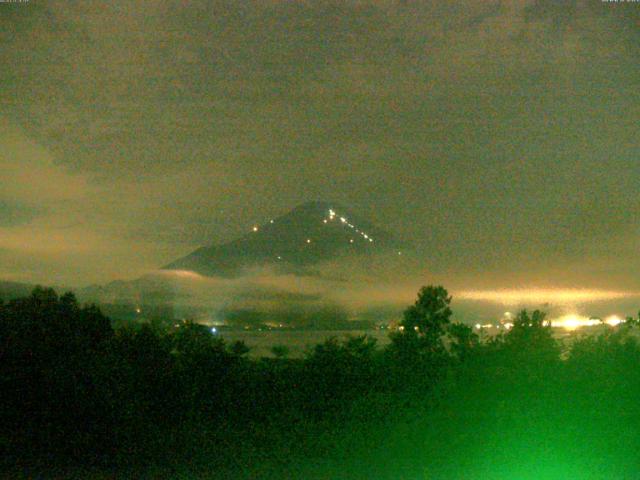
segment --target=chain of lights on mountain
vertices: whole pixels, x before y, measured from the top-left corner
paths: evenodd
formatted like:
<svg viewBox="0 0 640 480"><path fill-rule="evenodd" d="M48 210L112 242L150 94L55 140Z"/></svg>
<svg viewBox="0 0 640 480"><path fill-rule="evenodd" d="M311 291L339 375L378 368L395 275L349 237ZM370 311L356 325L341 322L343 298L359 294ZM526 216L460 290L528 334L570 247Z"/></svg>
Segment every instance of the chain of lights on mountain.
<svg viewBox="0 0 640 480"><path fill-rule="evenodd" d="M336 220L338 217L341 224L353 230L357 234L361 236L366 241L373 243L374 239L367 233L361 230L347 220L347 218L343 216L339 216L336 211L330 208L327 213L328 213L328 218L323 218L323 223L327 224ZM255 224L252 228L252 232L259 232L259 227ZM305 242L307 244L311 244L313 239L307 238ZM354 238L349 239L349 243L354 244ZM282 255L277 255L277 260L282 260ZM269 223L273 225L274 221L272 218ZM402 256L402 252L398 251L397 254Z"/></svg>
<svg viewBox="0 0 640 480"><path fill-rule="evenodd" d="M354 230L357 234L361 235L364 239L370 242L375 241L368 234L360 230L350 223L348 221L344 216L339 216L339 219L342 224ZM328 213L329 215L328 219L325 218L323 221L325 224L336 219L337 215L333 209L329 209ZM352 239L350 239L350 243L353 243Z"/></svg>

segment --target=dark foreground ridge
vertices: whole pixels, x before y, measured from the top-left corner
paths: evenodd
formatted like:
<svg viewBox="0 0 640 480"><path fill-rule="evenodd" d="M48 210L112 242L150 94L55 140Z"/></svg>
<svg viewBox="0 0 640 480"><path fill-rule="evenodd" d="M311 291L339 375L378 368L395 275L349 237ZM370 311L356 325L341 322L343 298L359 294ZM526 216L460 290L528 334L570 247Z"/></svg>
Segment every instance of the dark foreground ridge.
<svg viewBox="0 0 640 480"><path fill-rule="evenodd" d="M261 225L256 225L245 235L226 244L205 246L163 267L168 270L189 270L203 275L216 276L233 276L239 274L243 269L259 266L269 266L280 270L293 271L318 264L320 262L348 256L363 256L379 253L398 254L402 249L401 244L391 234L335 203L316 201L302 204L283 216L268 220Z"/></svg>
<svg viewBox="0 0 640 480"><path fill-rule="evenodd" d="M36 288L30 296L0 304L0 445L0 478L111 478L293 479L297 480L508 479L583 480L637 478L640 437L640 346L637 340L638 318L630 318L614 328L603 324L600 334L579 338L564 346L554 339L543 312L519 312L509 332L483 341L468 326L452 321L451 298L443 287L424 287L413 305L405 310L400 329L383 350L368 336L333 338L310 349L304 359L289 359L286 345L275 345L270 358L248 359L248 347L242 341L229 344L202 325L187 323L173 332L155 330L150 325L114 329L98 308L78 305L72 293L59 296L51 289Z"/></svg>

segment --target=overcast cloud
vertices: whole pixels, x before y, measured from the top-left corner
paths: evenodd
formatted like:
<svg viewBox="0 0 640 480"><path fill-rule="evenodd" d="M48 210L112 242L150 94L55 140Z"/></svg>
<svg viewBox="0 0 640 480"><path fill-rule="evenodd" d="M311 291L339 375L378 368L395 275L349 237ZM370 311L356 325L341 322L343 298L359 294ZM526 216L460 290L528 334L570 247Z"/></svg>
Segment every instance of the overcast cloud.
<svg viewBox="0 0 640 480"><path fill-rule="evenodd" d="M75 285L134 277L166 263L200 245L228 240L306 200L328 199L343 203L416 245L428 273L424 278L469 288L517 285L561 285L639 289L640 139L640 5L579 1L444 2L426 1L228 1L180 2L150 0L126 2L37 2L0 5L0 278Z"/></svg>

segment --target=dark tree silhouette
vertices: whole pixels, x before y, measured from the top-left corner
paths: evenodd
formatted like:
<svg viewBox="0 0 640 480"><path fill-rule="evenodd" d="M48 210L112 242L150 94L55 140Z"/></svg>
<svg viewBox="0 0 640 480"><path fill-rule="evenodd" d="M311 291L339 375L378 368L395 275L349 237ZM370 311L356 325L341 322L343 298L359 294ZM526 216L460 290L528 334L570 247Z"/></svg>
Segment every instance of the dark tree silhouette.
<svg viewBox="0 0 640 480"><path fill-rule="evenodd" d="M406 331L415 331L420 335L424 336L430 342L435 342L440 339L445 332L446 325L449 324L452 312L449 306L452 299L445 288L441 286L426 286L419 291L417 300L414 304L405 310L403 317L402 325Z"/></svg>
<svg viewBox="0 0 640 480"><path fill-rule="evenodd" d="M446 333L446 328L449 323L452 312L449 306L451 299L446 289L441 286L424 286L418 293L418 297L414 304L405 310L400 325L399 331L391 335L392 347L396 354L402 357L411 356L418 354L431 356L436 355L441 356L447 354L443 341L443 337ZM408 357L404 360L410 361Z"/></svg>
<svg viewBox="0 0 640 480"><path fill-rule="evenodd" d="M275 345L271 348L271 352L275 358L280 359L285 359L290 353L290 349L285 345Z"/></svg>
<svg viewBox="0 0 640 480"><path fill-rule="evenodd" d="M243 340L237 340L229 345L229 352L233 355L237 357L243 357L249 353L250 349Z"/></svg>
<svg viewBox="0 0 640 480"><path fill-rule="evenodd" d="M457 322L448 325L447 333L450 343L449 349L454 356L460 360L465 360L467 356L471 354L479 345L480 341L479 337L470 326Z"/></svg>
<svg viewBox="0 0 640 480"><path fill-rule="evenodd" d="M637 315L635 318L631 316L627 317L624 322L627 326L631 327L635 327L640 326L640 313L639 311Z"/></svg>
<svg viewBox="0 0 640 480"><path fill-rule="evenodd" d="M557 341L553 338L553 334L550 322L545 321L546 313L539 310L534 310L531 314L525 309L518 313L513 323L513 327L509 331L504 337L504 344L510 351L512 355L532 355L541 361L550 360L558 360L560 352L560 347Z"/></svg>
<svg viewBox="0 0 640 480"><path fill-rule="evenodd" d="M209 328L203 325L195 323L191 321L187 321L173 334L173 347L177 353L192 356L214 354L224 355L225 351L225 343L223 339L212 334Z"/></svg>
<svg viewBox="0 0 640 480"><path fill-rule="evenodd" d="M57 295L52 289L38 288L28 297L0 304L0 444L6 452L0 463L30 465L40 462L42 471L29 476L48 479L55 463L101 469L124 476L144 477L150 464L157 468L149 476L164 477L192 467L212 478L263 478L260 473L270 470L266 478L317 478L303 471L310 459L334 462L338 470L313 472L328 478L397 478L399 470L412 478L427 470L439 478L477 477L477 445L515 445L515 453L501 449L505 468L528 460L518 454L533 448L532 461L538 466L540 455L550 455L547 445L569 444L579 453L583 442L622 464L634 454L635 443L630 441L640 428L640 371L634 367L640 360L635 317L618 326L603 326L568 345L563 357L543 312L520 311L510 331L481 341L469 326L451 322L450 296L443 287L423 287L414 305L405 310L400 332L393 334L390 346L379 350L371 337L332 338L310 349L305 358L284 359L289 350L282 346L271 349L276 358L255 359L247 356L248 348L242 341L228 345L208 328L191 322L170 331L156 331L151 324L132 324L113 333L108 319L94 306L80 306L72 294ZM632 476L636 465L628 463ZM614 472L606 478L622 478ZM388 468L390 458L397 462Z"/></svg>

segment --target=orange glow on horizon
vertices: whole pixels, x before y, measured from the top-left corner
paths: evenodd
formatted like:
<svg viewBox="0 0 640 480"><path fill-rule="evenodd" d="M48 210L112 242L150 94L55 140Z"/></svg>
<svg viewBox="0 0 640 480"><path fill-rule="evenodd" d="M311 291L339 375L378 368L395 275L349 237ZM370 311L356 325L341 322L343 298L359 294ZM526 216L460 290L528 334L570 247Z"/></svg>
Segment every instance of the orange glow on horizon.
<svg viewBox="0 0 640 480"><path fill-rule="evenodd" d="M578 303L619 299L640 296L640 292L632 292L590 289L504 289L502 290L470 290L458 292L454 297L467 300L486 301L508 305L515 305L525 303Z"/></svg>

